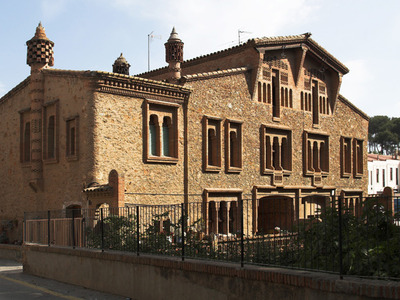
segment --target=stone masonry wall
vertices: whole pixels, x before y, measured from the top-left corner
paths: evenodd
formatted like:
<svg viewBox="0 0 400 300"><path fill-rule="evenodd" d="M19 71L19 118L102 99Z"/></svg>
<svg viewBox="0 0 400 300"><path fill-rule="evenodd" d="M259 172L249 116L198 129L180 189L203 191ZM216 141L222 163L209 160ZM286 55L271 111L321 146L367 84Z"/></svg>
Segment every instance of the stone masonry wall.
<svg viewBox="0 0 400 300"><path fill-rule="evenodd" d="M184 183L183 170L183 111L182 107L178 108L178 163L144 163L143 131L144 99L103 93L95 93L95 147L94 151L95 163L95 177L97 182L106 184L110 170L114 169L120 174L124 174L126 191L125 202L129 203L152 204L173 204L183 202ZM152 195L153 194L180 194L180 196L174 196Z"/></svg>

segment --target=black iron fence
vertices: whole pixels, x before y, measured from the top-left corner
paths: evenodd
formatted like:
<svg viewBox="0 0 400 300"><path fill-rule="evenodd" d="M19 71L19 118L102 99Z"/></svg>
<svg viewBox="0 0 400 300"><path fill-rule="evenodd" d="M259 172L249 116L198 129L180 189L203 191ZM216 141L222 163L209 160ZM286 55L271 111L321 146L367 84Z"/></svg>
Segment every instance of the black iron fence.
<svg viewBox="0 0 400 300"><path fill-rule="evenodd" d="M394 210L398 198L382 197L330 197L312 196L301 198L296 198L277 196L268 196L257 200L247 199L235 201L227 201L223 200L172 205L135 205L131 207L67 210L25 213L24 228L24 242L29 243L89 248L105 250L114 250L163 255L191 258L228 261L242 264L252 264L322 271L340 274L382 278L400 278L400 218Z"/></svg>

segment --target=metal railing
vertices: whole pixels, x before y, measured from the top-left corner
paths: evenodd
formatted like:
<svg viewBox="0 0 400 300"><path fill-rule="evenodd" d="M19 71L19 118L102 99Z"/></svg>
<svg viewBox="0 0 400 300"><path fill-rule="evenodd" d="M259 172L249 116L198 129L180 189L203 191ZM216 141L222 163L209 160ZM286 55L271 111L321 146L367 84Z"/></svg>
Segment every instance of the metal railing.
<svg viewBox="0 0 400 300"><path fill-rule="evenodd" d="M138 255L145 253L191 258L236 262L242 264L253 264L329 272L344 275L351 275L382 278L400 278L400 238L399 215L392 210L399 199L386 197L349 198L312 196L301 198L294 198L278 196L270 196L255 200L247 199L236 201L217 201L186 203L171 205L136 205L131 207L67 210L25 213L24 228L24 243L90 248L103 250L114 250L134 252Z"/></svg>

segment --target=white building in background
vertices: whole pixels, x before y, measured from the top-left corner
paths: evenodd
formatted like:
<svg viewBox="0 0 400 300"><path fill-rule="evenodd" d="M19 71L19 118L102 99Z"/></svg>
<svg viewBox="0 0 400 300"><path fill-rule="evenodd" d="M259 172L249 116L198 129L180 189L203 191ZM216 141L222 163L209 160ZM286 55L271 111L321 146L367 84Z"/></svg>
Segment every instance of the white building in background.
<svg viewBox="0 0 400 300"><path fill-rule="evenodd" d="M393 188L394 192L400 191L399 182L399 178L400 160L392 156L375 154L368 154L368 174L369 178L368 187L368 194L377 194L383 192L384 187L389 187Z"/></svg>

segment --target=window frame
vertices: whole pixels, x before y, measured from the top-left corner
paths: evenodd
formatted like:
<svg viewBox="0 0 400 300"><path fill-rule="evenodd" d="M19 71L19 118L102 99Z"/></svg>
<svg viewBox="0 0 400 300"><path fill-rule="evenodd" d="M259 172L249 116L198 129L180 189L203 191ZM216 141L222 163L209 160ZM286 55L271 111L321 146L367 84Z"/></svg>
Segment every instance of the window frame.
<svg viewBox="0 0 400 300"><path fill-rule="evenodd" d="M343 177L347 178L351 176L352 172L352 138L350 137L345 136L341 136L340 141L340 155L341 173L341 177ZM345 153L345 145L347 148L347 153Z"/></svg>
<svg viewBox="0 0 400 300"><path fill-rule="evenodd" d="M303 150L303 167L305 176L314 176L320 174L325 177L329 175L330 170L329 165L329 135L321 132L304 131ZM327 147L324 154L325 160L325 165L322 164L321 151L319 151L319 161L316 162L319 163L320 171L310 170L309 167L310 165L313 170L314 166L314 158L313 156L314 152L314 148L311 154L309 147L308 148L309 141L313 142L312 149L315 142L324 142Z"/></svg>
<svg viewBox="0 0 400 300"><path fill-rule="evenodd" d="M225 124L225 157L226 173L239 173L242 171L243 163L243 151L242 136L243 138L242 131L242 126L243 122L238 120L226 119ZM231 155L232 157L231 144L232 144L231 135L232 132L236 132L237 136L236 138L237 140L237 154L236 162L232 163Z"/></svg>
<svg viewBox="0 0 400 300"><path fill-rule="evenodd" d="M182 105L175 103L149 99L145 99L144 108L143 129L144 132L143 137L144 159L145 163L153 163L176 164L179 160L179 154L178 141L179 137L178 110ZM162 156L162 142L163 138L162 133L162 126L164 117L169 117L171 120L171 130L169 133L169 139L170 141L169 146L170 156ZM156 138L156 155L152 155L150 151L150 128L149 123L152 115L157 115L159 125L161 125L158 131L156 130L157 135Z"/></svg>
<svg viewBox="0 0 400 300"><path fill-rule="evenodd" d="M293 165L292 140L292 131L290 128L281 126L278 127L266 125L261 125L261 136L260 140L261 146L260 148L261 152L261 174L266 175L273 174L277 172L281 172L285 175L290 175L292 171ZM272 155L272 151L271 154L271 160L269 164L267 154L268 148L266 144L267 138L272 136L274 137L280 136L282 139L286 137L287 143L286 147L288 152L289 162L286 162L283 166L282 148L282 144L279 150L279 155L280 169L275 169ZM273 139L269 150L273 151L273 146L274 144Z"/></svg>
<svg viewBox="0 0 400 300"><path fill-rule="evenodd" d="M31 128L32 128L31 124L30 115L30 108L29 108L19 111L20 117L20 162L26 167L30 166L32 158L31 147L32 132ZM27 146L25 132L26 134L26 125L29 124L29 143ZM28 160L26 158L27 155L26 150L29 149Z"/></svg>
<svg viewBox="0 0 400 300"><path fill-rule="evenodd" d="M353 140L353 174L354 178L359 178L363 177L364 164L363 160L364 152L364 140L355 138ZM358 148L360 149L360 153L359 154L357 150Z"/></svg>
<svg viewBox="0 0 400 300"><path fill-rule="evenodd" d="M65 153L67 161L74 161L79 159L79 115L78 115L65 119L66 129L66 151ZM71 154L71 128L75 128L74 137L74 152L75 153ZM73 123L74 127L70 126L71 123Z"/></svg>
<svg viewBox="0 0 400 300"><path fill-rule="evenodd" d="M44 104L42 111L42 157L45 164L57 163L59 160L59 100L55 100ZM49 136L48 132L49 130L48 126L49 120L54 115L54 127L53 131L54 137L54 157L49 157L48 148Z"/></svg>
<svg viewBox="0 0 400 300"><path fill-rule="evenodd" d="M221 149L222 147L221 134L222 118L205 115L203 117L202 123L203 139L202 137L203 143L203 172L220 172L222 167L222 153ZM210 147L209 142L209 129L213 129L211 128L215 128L215 140L216 146L215 145L216 164L209 164L209 157L210 153L209 148Z"/></svg>

